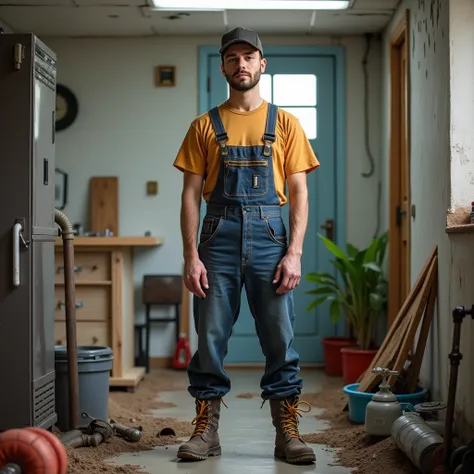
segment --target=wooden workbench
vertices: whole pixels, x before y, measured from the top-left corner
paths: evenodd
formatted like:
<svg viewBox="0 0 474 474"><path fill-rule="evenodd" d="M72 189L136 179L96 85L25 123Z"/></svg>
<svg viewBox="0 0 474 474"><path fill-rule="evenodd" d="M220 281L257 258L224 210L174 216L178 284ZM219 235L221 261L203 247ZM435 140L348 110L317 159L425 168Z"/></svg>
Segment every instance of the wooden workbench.
<svg viewBox="0 0 474 474"><path fill-rule="evenodd" d="M144 376L146 368L134 366L134 298L133 249L139 247L157 247L163 244L163 239L158 237L75 237L74 242L76 319L77 323L77 345L107 346L112 348L114 357L110 385L114 386L134 388ZM66 345L64 281L63 241L59 238L56 243L55 260L55 344Z"/></svg>

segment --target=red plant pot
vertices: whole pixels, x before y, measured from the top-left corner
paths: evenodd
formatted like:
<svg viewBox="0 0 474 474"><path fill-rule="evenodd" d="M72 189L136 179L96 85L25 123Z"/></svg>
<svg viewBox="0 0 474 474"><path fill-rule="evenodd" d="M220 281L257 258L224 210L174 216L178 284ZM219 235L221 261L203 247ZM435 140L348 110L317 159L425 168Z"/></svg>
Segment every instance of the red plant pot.
<svg viewBox="0 0 474 474"><path fill-rule="evenodd" d="M356 383L361 375L369 368L374 358L377 353L377 349L371 350L363 350L356 348L346 347L341 349L343 374L344 384L349 384Z"/></svg>
<svg viewBox="0 0 474 474"><path fill-rule="evenodd" d="M324 350L324 354L325 366L324 370L326 375L331 376L343 376L343 367L341 351L342 348L353 347L357 345L355 340L347 337L328 337L322 339Z"/></svg>

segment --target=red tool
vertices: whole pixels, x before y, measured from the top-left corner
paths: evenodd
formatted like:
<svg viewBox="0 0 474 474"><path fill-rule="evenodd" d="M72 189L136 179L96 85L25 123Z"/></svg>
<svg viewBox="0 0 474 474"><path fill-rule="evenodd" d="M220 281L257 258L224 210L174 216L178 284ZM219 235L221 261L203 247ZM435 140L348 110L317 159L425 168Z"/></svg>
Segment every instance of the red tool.
<svg viewBox="0 0 474 474"><path fill-rule="evenodd" d="M181 333L179 338L177 344L175 352L173 359L173 367L176 369L186 369L188 365L191 360L191 353L188 339L184 333Z"/></svg>

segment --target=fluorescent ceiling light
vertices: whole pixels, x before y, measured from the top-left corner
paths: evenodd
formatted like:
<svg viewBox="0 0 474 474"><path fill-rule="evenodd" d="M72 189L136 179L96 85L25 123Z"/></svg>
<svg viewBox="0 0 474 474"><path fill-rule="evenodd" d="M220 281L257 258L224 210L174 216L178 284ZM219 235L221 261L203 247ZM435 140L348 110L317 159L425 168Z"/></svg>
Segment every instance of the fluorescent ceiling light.
<svg viewBox="0 0 474 474"><path fill-rule="evenodd" d="M213 11L236 10L338 10L347 9L351 0L151 0L156 10L179 11L179 10L194 11Z"/></svg>

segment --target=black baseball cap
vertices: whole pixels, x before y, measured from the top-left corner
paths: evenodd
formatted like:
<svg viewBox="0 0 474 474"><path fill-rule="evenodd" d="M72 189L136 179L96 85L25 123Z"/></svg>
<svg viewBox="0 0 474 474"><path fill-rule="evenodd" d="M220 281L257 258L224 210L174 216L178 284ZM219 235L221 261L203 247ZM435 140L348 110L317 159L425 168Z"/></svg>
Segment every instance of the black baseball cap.
<svg viewBox="0 0 474 474"><path fill-rule="evenodd" d="M250 45L259 50L263 57L263 47L260 39L258 35L255 31L240 27L238 27L224 34L221 39L221 47L219 51L220 55L224 54L225 50L229 47L234 44L241 43L245 43Z"/></svg>

